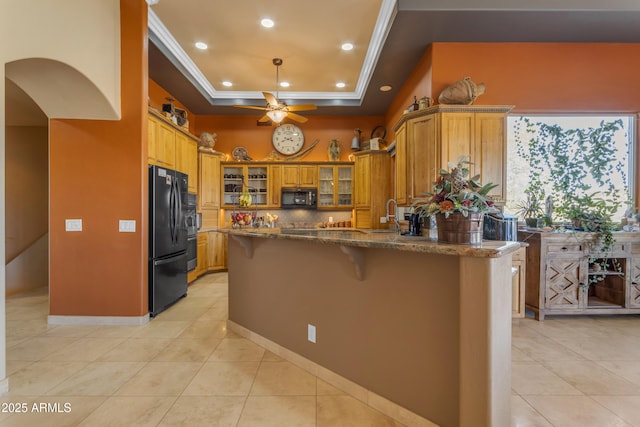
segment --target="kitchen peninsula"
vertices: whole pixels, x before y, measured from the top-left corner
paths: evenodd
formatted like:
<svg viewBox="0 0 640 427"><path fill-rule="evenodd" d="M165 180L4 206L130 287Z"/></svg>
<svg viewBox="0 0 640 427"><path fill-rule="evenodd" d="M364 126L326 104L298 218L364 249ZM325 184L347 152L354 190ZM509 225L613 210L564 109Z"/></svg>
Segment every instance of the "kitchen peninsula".
<svg viewBox="0 0 640 427"><path fill-rule="evenodd" d="M229 328L310 371L322 379L408 425L473 426L506 426L510 424L511 302L511 257L520 246L517 242L485 241L479 246L440 244L426 237L399 236L393 233L362 230L228 229Z"/></svg>

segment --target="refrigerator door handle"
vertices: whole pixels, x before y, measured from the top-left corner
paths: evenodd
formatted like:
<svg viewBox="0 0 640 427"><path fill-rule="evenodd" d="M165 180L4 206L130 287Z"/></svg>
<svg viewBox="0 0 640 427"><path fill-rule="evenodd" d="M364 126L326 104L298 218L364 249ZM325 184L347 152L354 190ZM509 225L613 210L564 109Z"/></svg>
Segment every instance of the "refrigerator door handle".
<svg viewBox="0 0 640 427"><path fill-rule="evenodd" d="M172 257L160 259L158 260L153 260L153 265L156 266L162 265L170 263L175 262L176 258L177 257L173 256Z"/></svg>
<svg viewBox="0 0 640 427"><path fill-rule="evenodd" d="M170 207L169 205L170 222L169 220L170 235L172 244L175 244L175 204L175 180L172 180L171 182L169 199Z"/></svg>

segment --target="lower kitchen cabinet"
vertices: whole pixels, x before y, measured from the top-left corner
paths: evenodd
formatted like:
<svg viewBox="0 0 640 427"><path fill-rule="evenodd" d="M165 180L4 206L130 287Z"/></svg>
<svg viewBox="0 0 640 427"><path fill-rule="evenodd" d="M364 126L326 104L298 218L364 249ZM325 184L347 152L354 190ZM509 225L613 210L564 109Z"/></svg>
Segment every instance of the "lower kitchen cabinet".
<svg viewBox="0 0 640 427"><path fill-rule="evenodd" d="M208 238L208 232L201 232L197 234L197 263L196 268L188 273L188 282L190 283L208 271L208 258L207 254Z"/></svg>
<svg viewBox="0 0 640 427"><path fill-rule="evenodd" d="M215 271L224 270L227 268L226 255L227 235L225 234L214 231L209 231L208 236L207 254L208 262L208 271Z"/></svg>

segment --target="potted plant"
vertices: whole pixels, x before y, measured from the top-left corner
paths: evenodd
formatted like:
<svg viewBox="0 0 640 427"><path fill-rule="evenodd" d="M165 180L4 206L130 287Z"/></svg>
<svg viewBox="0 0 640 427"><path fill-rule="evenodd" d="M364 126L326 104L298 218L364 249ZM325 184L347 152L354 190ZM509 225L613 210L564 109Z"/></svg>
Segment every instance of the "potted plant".
<svg viewBox="0 0 640 427"><path fill-rule="evenodd" d="M543 210L541 200L533 191L527 190L526 193L526 199L520 202L516 205L517 211L517 215L525 220L527 227L532 228L540 228L544 225Z"/></svg>
<svg viewBox="0 0 640 427"><path fill-rule="evenodd" d="M468 165L472 164L466 156L461 156L456 163L448 163L450 170L442 169L434 185L433 192L424 193L428 198L415 200L412 205L414 212L419 214L421 218L435 216L438 228L438 241L448 243L479 243L482 239L482 227L484 214L493 208L493 201L487 194L498 185L490 183L483 185L479 183L479 175L469 178L469 170Z"/></svg>

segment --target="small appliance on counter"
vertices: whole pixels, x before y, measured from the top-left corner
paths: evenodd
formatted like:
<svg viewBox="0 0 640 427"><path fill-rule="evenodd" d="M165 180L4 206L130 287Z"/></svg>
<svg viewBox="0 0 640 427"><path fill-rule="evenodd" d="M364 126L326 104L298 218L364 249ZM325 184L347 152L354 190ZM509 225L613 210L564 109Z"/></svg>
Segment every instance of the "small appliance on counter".
<svg viewBox="0 0 640 427"><path fill-rule="evenodd" d="M498 212L499 213L488 213L484 215L483 234L483 239L489 240L510 241L517 241L517 224L518 220L517 216L502 213Z"/></svg>
<svg viewBox="0 0 640 427"><path fill-rule="evenodd" d="M283 187L281 195L281 207L284 209L317 209L317 188L291 188Z"/></svg>

